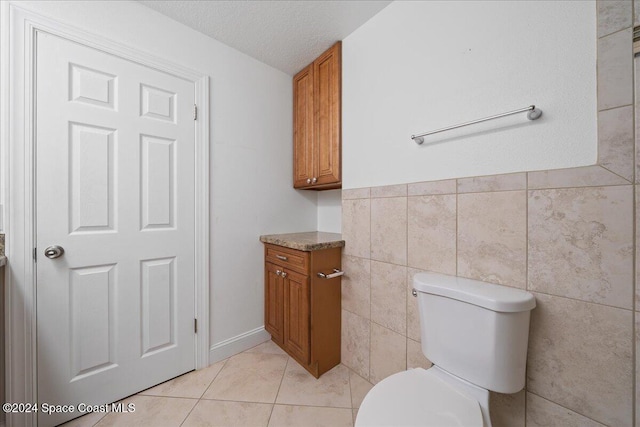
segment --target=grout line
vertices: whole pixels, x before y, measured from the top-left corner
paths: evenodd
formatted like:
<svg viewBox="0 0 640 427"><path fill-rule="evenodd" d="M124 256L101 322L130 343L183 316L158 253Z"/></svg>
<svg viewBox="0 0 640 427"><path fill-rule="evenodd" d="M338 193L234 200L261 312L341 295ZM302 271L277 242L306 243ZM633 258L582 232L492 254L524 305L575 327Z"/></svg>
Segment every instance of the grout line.
<svg viewBox="0 0 640 427"><path fill-rule="evenodd" d="M634 184L630 182L624 178L621 177L614 172L610 171L610 170L598 165L604 169L608 172L616 175L627 182L623 184L609 184L589 185L575 186L577 185L567 186L560 186L538 187L533 187L528 189L527 191L534 191L557 190L567 190L571 189L592 188L622 187Z"/></svg>
<svg viewBox="0 0 640 427"><path fill-rule="evenodd" d="M405 225L404 229L405 239L405 265L401 266L404 270L403 279L402 277L403 306L402 310L404 313L405 318L404 325L404 332L399 333L405 337L405 371L407 368L407 346L406 341L408 326L407 306L408 302L407 281L409 266L409 199L407 195L405 199Z"/></svg>
<svg viewBox="0 0 640 427"><path fill-rule="evenodd" d="M286 358L286 362L285 365L281 379L275 399L272 405L271 411L267 425L270 423L274 408L277 401L284 378L285 377L290 358L290 356Z"/></svg>
<svg viewBox="0 0 640 427"><path fill-rule="evenodd" d="M525 290L529 291L529 193L529 174L527 173L525 177ZM527 409L527 399L526 395L527 391L528 376L527 372L529 355L528 354L528 344L527 346L527 356L525 362L525 375L524 398L524 411L523 418L524 427L526 427Z"/></svg>
<svg viewBox="0 0 640 427"><path fill-rule="evenodd" d="M616 109L627 107L633 107L633 103L629 104L624 104L612 107L605 108L601 109L598 110L597 113L604 112ZM597 163L596 165L598 165Z"/></svg>
<svg viewBox="0 0 640 427"><path fill-rule="evenodd" d="M529 200L528 177L528 173L526 178L525 199L525 290L529 290Z"/></svg>
<svg viewBox="0 0 640 427"><path fill-rule="evenodd" d="M351 409L353 409L353 396L351 382L351 373L349 368L347 367L348 372L347 373L349 394L350 396Z"/></svg>
<svg viewBox="0 0 640 427"><path fill-rule="evenodd" d="M199 398L190 410L186 415L182 421L179 425L181 427L189 417L193 411L200 402L201 401Z"/></svg>
<svg viewBox="0 0 640 427"><path fill-rule="evenodd" d="M639 112L636 106L638 101L636 96L640 84L637 80L638 71L636 68L640 63L634 54L633 30L634 26L636 1L631 1L631 8L632 30L632 41L631 46L632 64L631 68L632 76L632 114L633 158L632 203L633 220L632 227L633 232L632 237L633 244L632 251L634 261L632 267L633 274L632 279L633 283L632 304L632 335L631 339L632 355L632 384L634 385L632 389L632 424L635 426L639 416L638 401L638 364L639 362L636 342L638 333L637 328L638 313L636 311L637 308L636 297L638 291L637 286L637 260L638 254L637 247L638 243L637 238L637 216L638 214L637 209L636 188L638 167L637 148L638 150L637 118Z"/></svg>
<svg viewBox="0 0 640 427"><path fill-rule="evenodd" d="M369 277L370 284L369 289L369 316L368 323L369 329L368 358L368 370L367 374L369 379L371 378L371 359L372 349L371 351L372 343L372 324L371 320L372 310L372 278L370 273ZM373 198L370 198L370 202L369 207L370 211L369 218L370 218L369 225L369 250L370 266L373 259L372 252L372 212ZM371 274L371 266L370 268L370 272Z"/></svg>
<svg viewBox="0 0 640 427"><path fill-rule="evenodd" d="M633 23L633 5L632 7L632 25L628 27L625 27L621 29L615 31L601 36L597 36L597 39L598 41L609 36L631 29L633 31L634 26Z"/></svg>
<svg viewBox="0 0 640 427"><path fill-rule="evenodd" d="M94 427L107 416L108 413L104 413L95 423L91 424L91 427ZM87 416L91 414L86 414L82 416L75 419L79 419L85 416ZM71 419L70 421L72 421Z"/></svg>
<svg viewBox="0 0 640 427"><path fill-rule="evenodd" d="M226 399L219 398L215 399L211 399L203 398L205 399L201 399L198 401L213 402L227 402L248 403L253 404L270 405L274 405L274 403L267 402L261 401L249 401Z"/></svg>
<svg viewBox="0 0 640 427"><path fill-rule="evenodd" d="M620 185L624 185L633 184L633 180L631 181L628 179L622 176L616 172L607 167L600 164L599 166L613 174L628 182L626 183L628 184L618 184ZM635 163L633 166L635 170Z"/></svg>
<svg viewBox="0 0 640 427"><path fill-rule="evenodd" d="M222 362L223 362L221 367L209 384L205 389L201 395L199 399L202 399L203 397L211 386L215 380L220 374L226 365L226 364L229 359L229 358L222 360ZM220 362L215 362L218 363Z"/></svg>
<svg viewBox="0 0 640 427"><path fill-rule="evenodd" d="M526 392L536 396L537 397L542 399L554 405L558 406L585 418L586 418L604 427L606 427L606 425L588 416L560 404L556 402L539 395L539 394L532 392L527 390ZM526 400L526 395L525 397L525 402Z"/></svg>
<svg viewBox="0 0 640 427"><path fill-rule="evenodd" d="M528 289L529 292L535 293L558 298L562 298L583 303L612 308L627 311L634 311L633 307L630 309L596 302L583 300L571 297L553 294L546 292L532 289Z"/></svg>
<svg viewBox="0 0 640 427"><path fill-rule="evenodd" d="M324 406L306 404L302 404L280 403L275 403L274 406L288 406L295 407L316 408L321 408L338 409L347 410L349 411L357 408L344 407L336 406L332 406L322 405ZM241 403L245 403L243 402L238 402Z"/></svg>
<svg viewBox="0 0 640 427"><path fill-rule="evenodd" d="M455 196L456 198L455 203L456 201L456 215L455 238L455 275L459 277L459 220L460 212L459 195L460 195L457 191L457 180L456 182L456 192Z"/></svg>

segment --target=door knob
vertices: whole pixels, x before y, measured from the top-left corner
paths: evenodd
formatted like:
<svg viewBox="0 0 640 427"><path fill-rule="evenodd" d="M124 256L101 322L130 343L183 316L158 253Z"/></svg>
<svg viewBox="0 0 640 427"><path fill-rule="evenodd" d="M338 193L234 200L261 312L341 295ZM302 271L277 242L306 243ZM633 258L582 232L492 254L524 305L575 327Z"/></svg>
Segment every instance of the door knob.
<svg viewBox="0 0 640 427"><path fill-rule="evenodd" d="M281 274L281 277L285 278L287 277L287 273L283 271Z"/></svg>
<svg viewBox="0 0 640 427"><path fill-rule="evenodd" d="M52 245L52 246L47 247L44 251L45 256L50 259L55 259L61 257L64 253L64 248L60 246L56 245Z"/></svg>
<svg viewBox="0 0 640 427"><path fill-rule="evenodd" d="M311 179L309 178L307 178L306 183L309 184L311 183Z"/></svg>
<svg viewBox="0 0 640 427"><path fill-rule="evenodd" d="M312 182L312 184L315 184L317 182L317 178L315 177L313 177Z"/></svg>

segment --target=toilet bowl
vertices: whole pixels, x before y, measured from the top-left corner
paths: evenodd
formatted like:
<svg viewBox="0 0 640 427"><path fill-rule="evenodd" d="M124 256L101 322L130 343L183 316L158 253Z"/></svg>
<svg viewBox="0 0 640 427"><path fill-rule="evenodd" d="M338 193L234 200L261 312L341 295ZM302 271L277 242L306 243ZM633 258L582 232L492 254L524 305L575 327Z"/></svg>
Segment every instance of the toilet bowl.
<svg viewBox="0 0 640 427"><path fill-rule="evenodd" d="M393 374L375 385L364 398L356 418L355 427L393 426L397 427L414 426L437 427L492 427L489 409L489 390L504 393L516 393L524 387L530 311L535 307L535 299L532 294L519 289L463 278L433 273L419 273L414 276L414 291L419 309L422 352L435 365L427 370L419 368Z"/></svg>
<svg viewBox="0 0 640 427"><path fill-rule="evenodd" d="M488 391L456 377L435 366L427 370L418 368L394 374L381 381L369 392L361 404L355 426L388 426L463 427L477 427L490 426L488 407Z"/></svg>

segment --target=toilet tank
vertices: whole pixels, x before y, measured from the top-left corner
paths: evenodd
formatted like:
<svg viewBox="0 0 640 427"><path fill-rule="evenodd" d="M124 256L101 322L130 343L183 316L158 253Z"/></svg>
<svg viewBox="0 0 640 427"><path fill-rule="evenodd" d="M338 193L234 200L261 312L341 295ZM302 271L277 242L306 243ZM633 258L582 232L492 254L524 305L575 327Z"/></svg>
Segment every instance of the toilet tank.
<svg viewBox="0 0 640 427"><path fill-rule="evenodd" d="M530 315L530 311L535 307L535 298L531 293L518 289L459 277L433 273L419 273L414 276L413 286L416 291L420 317L422 351L431 362L450 373L483 388L502 393L516 393L524 387Z"/></svg>

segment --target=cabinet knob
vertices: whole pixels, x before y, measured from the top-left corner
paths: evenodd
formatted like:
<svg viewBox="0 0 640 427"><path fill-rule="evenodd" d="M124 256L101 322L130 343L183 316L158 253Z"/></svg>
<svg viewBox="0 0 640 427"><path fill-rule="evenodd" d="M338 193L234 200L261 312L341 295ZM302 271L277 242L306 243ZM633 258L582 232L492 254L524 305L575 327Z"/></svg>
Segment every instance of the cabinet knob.
<svg viewBox="0 0 640 427"><path fill-rule="evenodd" d="M285 278L287 277L287 273L283 271L281 274L281 277Z"/></svg>
<svg viewBox="0 0 640 427"><path fill-rule="evenodd" d="M307 178L306 183L309 184L311 183L311 179L309 178Z"/></svg>
<svg viewBox="0 0 640 427"><path fill-rule="evenodd" d="M317 178L315 177L313 177L312 182L312 184L315 184L317 182Z"/></svg>
<svg viewBox="0 0 640 427"><path fill-rule="evenodd" d="M282 273L282 271L280 270L276 270L276 275L280 276Z"/></svg>

